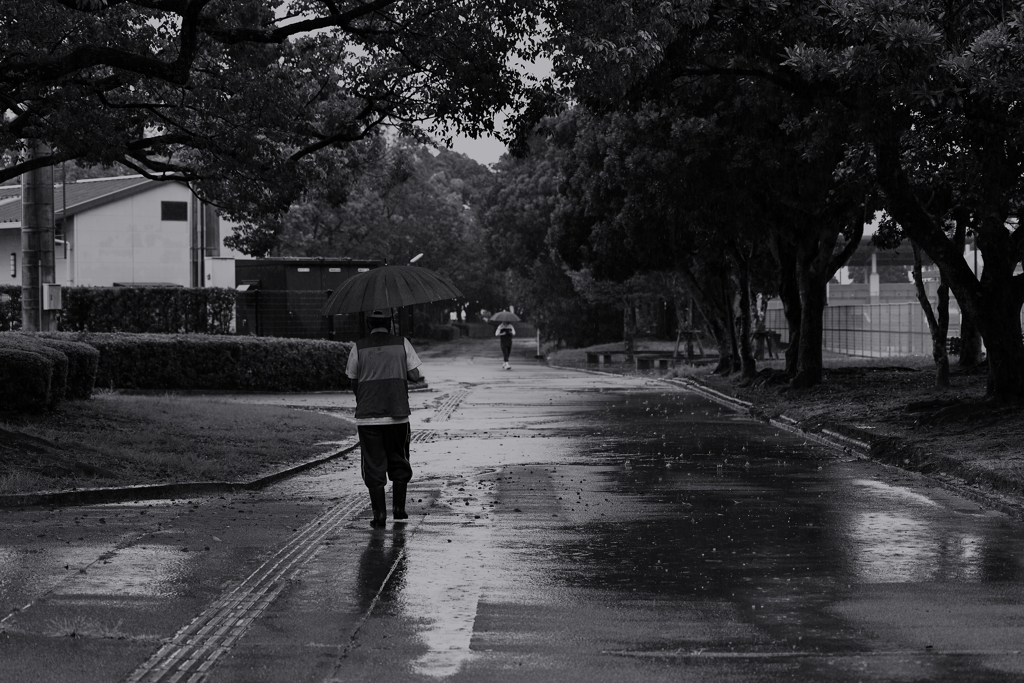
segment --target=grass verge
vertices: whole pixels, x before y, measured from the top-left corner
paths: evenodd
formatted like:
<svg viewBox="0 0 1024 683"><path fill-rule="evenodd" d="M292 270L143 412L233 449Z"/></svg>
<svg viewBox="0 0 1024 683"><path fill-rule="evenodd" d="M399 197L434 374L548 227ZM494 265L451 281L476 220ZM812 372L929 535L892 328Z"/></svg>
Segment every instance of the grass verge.
<svg viewBox="0 0 1024 683"><path fill-rule="evenodd" d="M203 481L231 481L246 480L336 449L337 443L355 435L354 425L327 414L270 406L235 403L215 398L171 395L148 396L101 393L92 400L67 402L57 412L26 415L0 414L0 494L112 486Z"/></svg>

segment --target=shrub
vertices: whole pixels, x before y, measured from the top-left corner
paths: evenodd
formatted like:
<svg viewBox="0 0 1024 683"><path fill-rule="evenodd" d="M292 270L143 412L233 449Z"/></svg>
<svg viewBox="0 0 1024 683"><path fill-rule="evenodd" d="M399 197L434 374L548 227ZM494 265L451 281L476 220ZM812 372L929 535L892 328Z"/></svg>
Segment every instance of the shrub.
<svg viewBox="0 0 1024 683"><path fill-rule="evenodd" d="M436 341L450 341L457 339L461 336L461 328L450 325L431 325L429 338Z"/></svg>
<svg viewBox="0 0 1024 683"><path fill-rule="evenodd" d="M0 333L0 348L4 347L32 352L45 357L52 363L51 377L48 394L48 407L52 409L65 398L68 378L69 361L67 356L58 349L46 345L38 338L21 333Z"/></svg>
<svg viewBox="0 0 1024 683"><path fill-rule="evenodd" d="M71 287L64 289L60 329L66 331L155 333L186 333L231 334L230 325L235 311L235 290L221 288L139 287Z"/></svg>
<svg viewBox="0 0 1024 683"><path fill-rule="evenodd" d="M42 410L51 405L51 385L54 368L53 361L40 354L11 346L0 346L0 410Z"/></svg>
<svg viewBox="0 0 1024 683"><path fill-rule="evenodd" d="M68 374L65 398L70 400L77 399L90 399L95 383L99 363L100 353L96 348L87 344L63 339L48 338L38 337L43 344L63 352L68 357Z"/></svg>
<svg viewBox="0 0 1024 683"><path fill-rule="evenodd" d="M86 333L77 335L49 333L45 337L82 341L98 349L100 354L96 380L97 386L126 389L173 390L294 391L336 390L349 387L349 382L344 373L351 344L321 340L193 335L169 335L114 333Z"/></svg>

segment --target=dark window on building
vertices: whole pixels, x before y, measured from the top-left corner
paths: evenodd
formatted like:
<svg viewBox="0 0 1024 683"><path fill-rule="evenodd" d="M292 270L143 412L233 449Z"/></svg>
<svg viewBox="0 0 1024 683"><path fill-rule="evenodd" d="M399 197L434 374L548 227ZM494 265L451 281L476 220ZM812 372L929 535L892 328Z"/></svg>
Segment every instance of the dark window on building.
<svg viewBox="0 0 1024 683"><path fill-rule="evenodd" d="M161 220L166 221L188 221L188 202L161 201Z"/></svg>

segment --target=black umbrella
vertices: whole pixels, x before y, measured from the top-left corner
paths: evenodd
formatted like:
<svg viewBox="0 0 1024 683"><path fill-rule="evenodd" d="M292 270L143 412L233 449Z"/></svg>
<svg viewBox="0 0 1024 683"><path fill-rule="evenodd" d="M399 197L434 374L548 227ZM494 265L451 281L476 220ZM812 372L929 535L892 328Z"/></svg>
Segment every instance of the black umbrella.
<svg viewBox="0 0 1024 683"><path fill-rule="evenodd" d="M351 277L333 292L321 310L321 315L330 315L344 313L355 313L378 309L387 310L411 305L458 298L463 296L456 286L447 278L425 268L399 265L378 267Z"/></svg>
<svg viewBox="0 0 1024 683"><path fill-rule="evenodd" d="M515 314L508 310L504 311L501 311L493 315L489 319L490 322L520 322L520 318Z"/></svg>

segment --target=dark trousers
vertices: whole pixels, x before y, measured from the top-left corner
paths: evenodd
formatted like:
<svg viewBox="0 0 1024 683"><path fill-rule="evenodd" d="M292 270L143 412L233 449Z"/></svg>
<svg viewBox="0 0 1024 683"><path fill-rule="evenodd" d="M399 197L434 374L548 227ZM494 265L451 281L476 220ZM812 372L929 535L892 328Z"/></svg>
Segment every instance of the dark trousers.
<svg viewBox="0 0 1024 683"><path fill-rule="evenodd" d="M409 423L399 424L358 426L361 454L361 471L364 483L369 488L383 488L388 480L401 483L408 482L412 476L412 469L410 463L410 452L411 430Z"/></svg>
<svg viewBox="0 0 1024 683"><path fill-rule="evenodd" d="M501 336L500 341L501 349L503 354L504 362L508 362L510 354L512 347L512 340L511 336Z"/></svg>

